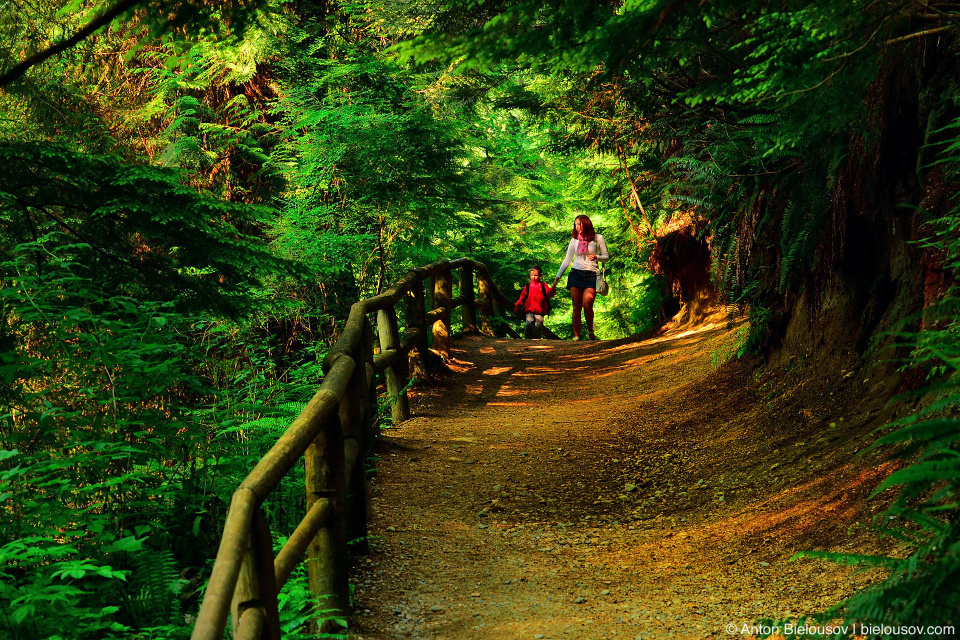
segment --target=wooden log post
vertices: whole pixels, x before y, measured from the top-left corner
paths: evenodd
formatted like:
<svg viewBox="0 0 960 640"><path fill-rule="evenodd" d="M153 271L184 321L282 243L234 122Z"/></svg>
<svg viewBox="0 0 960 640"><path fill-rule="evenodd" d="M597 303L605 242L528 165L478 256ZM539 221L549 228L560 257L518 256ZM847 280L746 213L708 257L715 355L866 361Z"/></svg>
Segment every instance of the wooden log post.
<svg viewBox="0 0 960 640"><path fill-rule="evenodd" d="M476 316L476 308L474 282L474 272L472 266L465 265L460 268L459 277L459 283L460 295L463 301L462 306L462 324L464 333L476 333L478 330Z"/></svg>
<svg viewBox="0 0 960 640"><path fill-rule="evenodd" d="M388 396L394 403L392 407L392 415L394 423L397 424L409 418L409 405L405 387L408 381L407 372L407 359L400 356L395 364L388 367L384 372ZM386 353L391 350L395 351L400 348L400 342L396 312L392 306L378 311L378 325L380 341L381 353Z"/></svg>
<svg viewBox="0 0 960 640"><path fill-rule="evenodd" d="M495 296L493 287L489 277L485 271L477 271L479 296L481 301L481 312L480 325L479 329L483 334L492 336L494 333L492 319L494 315L494 300Z"/></svg>
<svg viewBox="0 0 960 640"><path fill-rule="evenodd" d="M261 509L257 508L254 515L251 529L246 537L243 562L231 605L231 614L236 638L253 638L257 640L281 640L281 632L277 600L277 589L270 531Z"/></svg>
<svg viewBox="0 0 960 640"><path fill-rule="evenodd" d="M232 608L231 597L237 586L248 546L246 541L253 521L253 514L256 508L257 497L255 492L246 487L241 486L233 494L228 512L216 561L208 584L207 591L191 636L192 640L216 640L221 638L226 625L226 620Z"/></svg>
<svg viewBox="0 0 960 640"><path fill-rule="evenodd" d="M437 306L435 295L436 285L436 275L431 273L425 282L425 313L428 313L436 308ZM428 325L427 329L429 346L433 347L432 341L433 337Z"/></svg>
<svg viewBox="0 0 960 640"><path fill-rule="evenodd" d="M444 360L448 359L450 353L452 289L452 275L449 269L439 272L435 277L434 296L434 309L444 309L440 317L432 325L433 348Z"/></svg>
<svg viewBox="0 0 960 640"><path fill-rule="evenodd" d="M425 304L424 281L418 278L405 295L405 314L407 330L419 329L419 335L415 347L409 351L408 370L415 379L424 380L429 378L429 337L425 317L426 313Z"/></svg>
<svg viewBox="0 0 960 640"><path fill-rule="evenodd" d="M503 305L497 288L492 279L488 274L487 276L491 294L491 318L501 318L503 311Z"/></svg>
<svg viewBox="0 0 960 640"><path fill-rule="evenodd" d="M356 385L356 389L351 388L349 392L356 404L356 411L349 415L349 419L357 421L356 426L344 427L345 436L351 436L355 431L360 451L358 458L351 471L347 501L347 538L352 550L360 555L369 553L368 528L367 530L369 497L366 479L366 464L368 456L372 455L375 437L377 407L376 402L376 393L373 383L375 372L373 365L373 333L370 323L366 320L361 337L359 355L359 365L354 373L352 385Z"/></svg>
<svg viewBox="0 0 960 640"><path fill-rule="evenodd" d="M307 497L307 511L318 499L329 498L333 503L333 514L315 536L308 549L308 569L310 590L318 600L321 617L313 622L311 633L328 633L336 627L332 617L344 614L348 604L349 590L346 561L344 445L339 416L325 420L322 431L308 448L305 454Z"/></svg>
<svg viewBox="0 0 960 640"><path fill-rule="evenodd" d="M363 406L362 441L362 447L365 453L372 452L377 438L379 434L377 422L379 408L375 380L376 372L373 362L373 352L374 336L371 324L368 319L364 324L364 329L361 339L361 353L360 360L364 371L363 384L360 395Z"/></svg>

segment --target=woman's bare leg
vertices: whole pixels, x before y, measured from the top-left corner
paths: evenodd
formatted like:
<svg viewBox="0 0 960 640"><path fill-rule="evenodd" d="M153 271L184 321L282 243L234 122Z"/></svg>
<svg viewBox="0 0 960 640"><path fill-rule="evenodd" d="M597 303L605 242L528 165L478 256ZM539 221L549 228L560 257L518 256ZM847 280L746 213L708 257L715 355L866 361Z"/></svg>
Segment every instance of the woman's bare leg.
<svg viewBox="0 0 960 640"><path fill-rule="evenodd" d="M573 307L572 316L572 326L575 339L580 337L581 329L581 315L583 292L582 288L572 287L569 290L571 295L571 299Z"/></svg>
<svg viewBox="0 0 960 640"><path fill-rule="evenodd" d="M591 339L594 337L594 315L593 306L596 295L596 290L592 288L589 288L582 291L582 305L587 325L588 333Z"/></svg>

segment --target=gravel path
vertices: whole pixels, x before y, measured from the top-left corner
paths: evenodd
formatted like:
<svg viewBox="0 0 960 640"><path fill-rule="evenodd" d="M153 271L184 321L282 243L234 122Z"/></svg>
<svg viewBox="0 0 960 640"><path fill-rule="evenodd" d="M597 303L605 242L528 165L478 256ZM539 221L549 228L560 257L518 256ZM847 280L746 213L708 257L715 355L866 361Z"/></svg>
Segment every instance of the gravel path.
<svg viewBox="0 0 960 640"><path fill-rule="evenodd" d="M668 334L645 342L634 339L581 343L464 337L455 340L450 375L438 386L419 388L413 400L413 418L387 431L379 444L378 474L372 487L371 554L359 559L352 580L356 585L351 639L402 638L440 640L567 638L746 638L758 618L784 618L822 610L877 576L858 574L819 560L789 561L801 549L870 550L876 546L863 523L882 505L866 503L865 496L891 468L876 461L850 461L862 438L881 417L845 370L827 376L810 367L769 371L736 364L717 370L711 362L733 344L735 328L711 324L694 332Z"/></svg>

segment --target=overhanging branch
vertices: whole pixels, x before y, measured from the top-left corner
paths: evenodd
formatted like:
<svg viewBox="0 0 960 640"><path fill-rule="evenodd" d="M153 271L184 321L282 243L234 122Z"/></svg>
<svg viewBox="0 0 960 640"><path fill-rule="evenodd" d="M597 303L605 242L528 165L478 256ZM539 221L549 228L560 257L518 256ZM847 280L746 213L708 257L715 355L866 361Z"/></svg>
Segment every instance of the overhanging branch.
<svg viewBox="0 0 960 640"><path fill-rule="evenodd" d="M62 52L74 46L121 15L145 0L123 0L86 25L69 38L47 48L27 58L0 76L0 87L5 87L23 76L29 69Z"/></svg>

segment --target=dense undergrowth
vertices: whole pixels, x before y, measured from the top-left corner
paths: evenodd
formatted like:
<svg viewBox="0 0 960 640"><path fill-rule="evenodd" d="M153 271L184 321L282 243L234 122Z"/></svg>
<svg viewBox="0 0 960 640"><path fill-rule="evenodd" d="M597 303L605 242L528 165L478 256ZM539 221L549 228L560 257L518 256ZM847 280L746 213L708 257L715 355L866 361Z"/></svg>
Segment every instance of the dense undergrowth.
<svg viewBox="0 0 960 640"><path fill-rule="evenodd" d="M888 566L891 578L828 615L889 623L957 620L958 359L956 275L960 262L957 222L958 88L956 7L942 2L748 3L726 0L705 6L668 0L615 3L504 2L411 6L375 1L347 4L276 0L215 8L198 2L119 2L120 18L23 69L17 65L105 14L108 2L57 2L0 6L0 375L0 632L14 638L179 637L189 633L231 491L309 398L322 375L319 364L353 301L382 290L413 266L466 254L485 262L506 291L522 286L530 264L556 269L575 213L589 213L613 249L612 295L600 303L599 334L609 339L649 329L685 303L749 304L752 329L743 350L776 350L798 308L813 306L841 282L863 354L878 335L895 331L904 367L928 377L918 390L925 408L891 426L875 446L895 445L911 462L879 488L901 491L882 526L904 543L905 558L846 558ZM299 519L304 499L295 476L266 507L278 543ZM285 628L293 635L310 612L304 582L295 578L282 596ZM567 302L560 296L549 326L569 336Z"/></svg>

